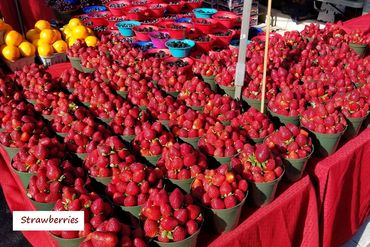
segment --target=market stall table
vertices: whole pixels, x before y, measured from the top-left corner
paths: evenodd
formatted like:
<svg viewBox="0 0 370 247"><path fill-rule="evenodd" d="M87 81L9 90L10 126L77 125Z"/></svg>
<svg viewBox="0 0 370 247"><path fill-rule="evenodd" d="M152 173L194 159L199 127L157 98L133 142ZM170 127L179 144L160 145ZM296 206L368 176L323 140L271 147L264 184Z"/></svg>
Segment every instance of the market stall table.
<svg viewBox="0 0 370 247"><path fill-rule="evenodd" d="M318 194L321 246L327 247L332 246L340 246L350 239L370 214L370 181L369 177L370 173L370 129L367 128L355 138L346 143L340 150L323 160L315 164L315 159L310 165L310 176L313 178Z"/></svg>
<svg viewBox="0 0 370 247"><path fill-rule="evenodd" d="M305 175L302 179L293 184L288 184L284 182L280 183L276 199L270 204L262 208L257 209L250 207L250 202L248 201L241 217L240 224L237 228L230 232L220 236L210 235L209 231L200 236L199 242L201 246L221 247L224 246L243 247L272 246L276 247L301 246L308 246L312 247L319 246L319 239L317 207L316 195L309 176Z"/></svg>

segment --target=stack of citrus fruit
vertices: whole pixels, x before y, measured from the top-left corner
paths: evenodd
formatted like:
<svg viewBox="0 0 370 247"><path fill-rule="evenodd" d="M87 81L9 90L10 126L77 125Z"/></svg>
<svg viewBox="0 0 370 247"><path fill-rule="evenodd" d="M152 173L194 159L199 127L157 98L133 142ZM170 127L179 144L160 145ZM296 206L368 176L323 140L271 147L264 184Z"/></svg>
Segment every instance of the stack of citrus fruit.
<svg viewBox="0 0 370 247"><path fill-rule="evenodd" d="M51 27L50 23L44 20L40 20L35 23L34 28L29 30L26 34L26 38L36 46L39 57L48 57L56 53L65 53L68 47L67 43L62 40L61 33L57 30Z"/></svg>
<svg viewBox="0 0 370 247"><path fill-rule="evenodd" d="M4 32L5 33L2 39L5 44L1 45L0 50L2 55L6 60L14 62L16 60L21 57L31 57L35 55L35 50L36 52L35 46L31 43L25 40L22 35L18 32L14 30L12 30L12 27L1 20L0 21L0 31Z"/></svg>
<svg viewBox="0 0 370 247"><path fill-rule="evenodd" d="M84 25L78 18L72 18L67 25L65 25L62 29L65 39L68 43L69 46L72 46L78 39L83 40L84 40L87 45L92 47L96 46L98 40L94 35L91 29L85 26Z"/></svg>

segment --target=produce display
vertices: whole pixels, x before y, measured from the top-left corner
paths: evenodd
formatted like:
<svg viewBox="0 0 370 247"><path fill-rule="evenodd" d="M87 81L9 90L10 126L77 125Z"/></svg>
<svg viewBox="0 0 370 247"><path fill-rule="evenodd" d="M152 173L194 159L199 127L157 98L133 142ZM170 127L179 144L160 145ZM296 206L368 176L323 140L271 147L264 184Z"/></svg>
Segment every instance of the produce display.
<svg viewBox="0 0 370 247"><path fill-rule="evenodd" d="M228 45L235 32L216 28L210 36L195 41L215 40L215 49L208 51L195 48L189 54L177 56L165 48L185 50L195 45L184 40L174 40L172 32L163 32L158 24L116 26L120 28L128 28L147 42L153 39L166 40L164 47L148 50L139 48L124 36L101 32L95 37L85 21L73 17L61 32L51 28L48 22L40 21L27 33L26 38L36 44L39 55L50 56L54 51L67 53L72 66L54 79L44 66L35 64L24 66L11 77L0 74L0 143L9 155L14 173L19 177L29 198L37 210L49 210L64 211L81 210L85 212L85 231L50 231L51 236L58 242L68 240L71 246L149 246L154 242L160 246L195 246L200 231L211 225L220 235L237 227L241 211L250 204L246 198L251 196L254 206L260 207L273 202L278 184L284 176L292 183L301 178L308 160L313 155L327 156L335 152L341 137L348 139L355 137L368 116L370 97L370 57L353 48L353 44L370 43L360 32L345 33L339 25L328 24L322 29L310 24L301 32L288 32L283 35L272 34L270 43L266 91L266 113L260 113L264 43L259 35L247 46L246 73L241 100L234 99L233 92L238 49L229 49ZM156 10L166 7L168 11L176 13L195 1L152 5L148 8L121 1L107 3L108 8L122 11L133 16L139 12ZM198 25L216 24L217 20L229 28L235 27L237 19L224 13L216 15L214 9L199 9L194 13L208 18L195 20ZM9 29L5 35L5 44L21 50L24 38ZM178 25L168 19L165 25L178 26L180 30L194 29L192 21ZM88 18L97 23L108 13L96 13ZM186 36L191 36L191 31L185 31ZM61 40L61 33L66 42Z"/></svg>

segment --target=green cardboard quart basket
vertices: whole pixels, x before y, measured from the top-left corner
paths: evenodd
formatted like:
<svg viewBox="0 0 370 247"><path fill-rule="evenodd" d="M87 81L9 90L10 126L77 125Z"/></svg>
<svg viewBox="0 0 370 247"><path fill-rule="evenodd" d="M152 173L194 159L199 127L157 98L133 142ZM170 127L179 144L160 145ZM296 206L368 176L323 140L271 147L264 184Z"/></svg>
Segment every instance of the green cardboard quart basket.
<svg viewBox="0 0 370 247"><path fill-rule="evenodd" d="M120 207L122 210L131 214L135 217L139 219L142 207L142 205L134 206L123 206L121 205Z"/></svg>
<svg viewBox="0 0 370 247"><path fill-rule="evenodd" d="M127 142L131 142L135 137L135 135L130 135L126 136L124 135L120 135L120 136L123 140Z"/></svg>
<svg viewBox="0 0 370 247"><path fill-rule="evenodd" d="M367 118L367 114L366 116L359 118L346 118L348 125L346 130L344 134L344 138L349 139L350 139L357 136L365 119Z"/></svg>
<svg viewBox="0 0 370 247"><path fill-rule="evenodd" d="M216 89L215 77L214 75L212 76L203 76L202 74L202 78L204 82L210 85L211 90L215 91Z"/></svg>
<svg viewBox="0 0 370 247"><path fill-rule="evenodd" d="M204 106L189 106L190 108L196 111L203 112L204 108Z"/></svg>
<svg viewBox="0 0 370 247"><path fill-rule="evenodd" d="M167 94L173 96L171 97L177 98L179 94L179 92L166 92Z"/></svg>
<svg viewBox="0 0 370 247"><path fill-rule="evenodd" d="M36 209L38 211L51 211L53 208L55 204L56 203L48 203L38 202L30 198L29 199Z"/></svg>
<svg viewBox="0 0 370 247"><path fill-rule="evenodd" d="M285 168L285 177L286 177L288 181L293 182L299 180L302 176L308 161L312 155L314 151L314 147L312 145L312 150L310 154L307 157L299 159L283 159L283 161Z"/></svg>
<svg viewBox="0 0 370 247"><path fill-rule="evenodd" d="M260 111L261 109L261 100L257 99L250 99L243 96L242 97L243 101L247 102L248 105L255 108L256 110ZM267 103L265 100L265 108L264 108L266 111L267 107Z"/></svg>
<svg viewBox="0 0 370 247"><path fill-rule="evenodd" d="M366 53L367 45L368 44L355 44L351 43L349 44L350 48L352 48L355 52L355 53L361 56L362 56Z"/></svg>
<svg viewBox="0 0 370 247"><path fill-rule="evenodd" d="M197 246L197 242L201 227L200 227L197 232L196 232L187 238L181 241L175 242L167 242L169 243L162 242L155 240L153 240L158 246L163 247L195 247Z"/></svg>
<svg viewBox="0 0 370 247"><path fill-rule="evenodd" d="M268 108L268 110L273 117L277 117L281 123L285 125L289 123L293 124L297 126L301 125L300 124L300 120L298 115L296 116L287 116L276 113L272 111Z"/></svg>
<svg viewBox="0 0 370 247"><path fill-rule="evenodd" d="M49 121L55 118L54 117L53 115L44 115L43 113L42 117L47 120Z"/></svg>
<svg viewBox="0 0 370 247"><path fill-rule="evenodd" d="M8 147L1 144L0 145L6 152L9 158L9 160L12 160L17 153L18 153L19 149L20 148L12 147Z"/></svg>
<svg viewBox="0 0 370 247"><path fill-rule="evenodd" d="M268 204L274 200L277 188L280 181L284 175L285 169L283 173L281 176L270 182L253 182L249 181L251 194L253 203L255 206L260 207L264 206Z"/></svg>
<svg viewBox="0 0 370 247"><path fill-rule="evenodd" d="M239 204L232 208L222 209L218 209L206 208L207 212L208 210L209 219L208 219L210 224L215 227L216 232L220 234L228 232L232 230L238 226L241 213L242 209L247 197L247 194L246 197Z"/></svg>
<svg viewBox="0 0 370 247"><path fill-rule="evenodd" d="M182 179L184 180L176 179L169 179L171 182L172 183L180 188L188 194L190 193L191 189L191 185L195 179L196 178L191 178L187 179Z"/></svg>
<svg viewBox="0 0 370 247"><path fill-rule="evenodd" d="M92 73L97 69L95 68L89 68L83 67L81 64L82 69L84 73Z"/></svg>
<svg viewBox="0 0 370 247"><path fill-rule="evenodd" d="M213 156L215 160L219 162L221 164L229 164L231 161L232 157L221 157Z"/></svg>
<svg viewBox="0 0 370 247"><path fill-rule="evenodd" d="M322 134L317 132L311 131L310 132L315 136L319 143L319 150L318 150L321 155L325 156L325 157L330 155L336 151L339 143L342 136L345 132L346 130L343 131L335 134Z"/></svg>
<svg viewBox="0 0 370 247"><path fill-rule="evenodd" d="M98 182L104 185L108 185L112 180L112 176L108 177L96 177L90 176L93 178Z"/></svg>
<svg viewBox="0 0 370 247"><path fill-rule="evenodd" d="M69 57L68 55L68 59L69 59L72 66L72 67L81 72L84 72L82 68L81 61L82 60L78 57Z"/></svg>
<svg viewBox="0 0 370 247"><path fill-rule="evenodd" d="M235 86L227 86L219 85L220 88L228 95L233 98L234 98L235 94Z"/></svg>
<svg viewBox="0 0 370 247"><path fill-rule="evenodd" d="M87 153L75 153L81 160L85 160L87 156Z"/></svg>
<svg viewBox="0 0 370 247"><path fill-rule="evenodd" d="M161 157L161 155L157 155L155 156L143 156L145 160L146 160L151 164L155 166L157 162Z"/></svg>
<svg viewBox="0 0 370 247"><path fill-rule="evenodd" d="M179 137L179 139L180 139L186 143L190 144L192 146L196 149L198 148L198 143L200 138L198 137L193 138Z"/></svg>
<svg viewBox="0 0 370 247"><path fill-rule="evenodd" d="M117 91L115 92L123 98L126 99L128 94L128 92L126 91Z"/></svg>
<svg viewBox="0 0 370 247"><path fill-rule="evenodd" d="M58 243L59 247L79 247L82 242L87 238L85 237L70 239L66 239L56 236L50 232L49 231L50 236Z"/></svg>
<svg viewBox="0 0 370 247"><path fill-rule="evenodd" d="M37 104L36 103L36 100L32 99L26 99L27 102L33 105Z"/></svg>
<svg viewBox="0 0 370 247"><path fill-rule="evenodd" d="M169 120L159 120L160 123L169 130Z"/></svg>
<svg viewBox="0 0 370 247"><path fill-rule="evenodd" d="M37 173L31 172L24 172L16 170L13 166L12 168L14 172L19 178L24 188L27 189L31 177Z"/></svg>

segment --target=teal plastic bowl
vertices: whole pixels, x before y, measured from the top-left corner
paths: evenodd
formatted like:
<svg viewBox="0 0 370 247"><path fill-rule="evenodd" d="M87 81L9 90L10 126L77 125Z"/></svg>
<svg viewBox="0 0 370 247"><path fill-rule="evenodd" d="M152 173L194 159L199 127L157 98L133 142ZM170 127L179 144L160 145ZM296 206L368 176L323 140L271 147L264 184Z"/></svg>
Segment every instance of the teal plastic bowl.
<svg viewBox="0 0 370 247"><path fill-rule="evenodd" d="M185 39L184 40L170 39L165 43L166 47L168 47L170 52L172 56L178 58L182 58L187 57L190 53L191 49L195 46L195 42L193 40ZM176 48L171 45L178 42L182 42L187 44L189 46L182 48Z"/></svg>
<svg viewBox="0 0 370 247"><path fill-rule="evenodd" d="M126 37L130 37L135 35L133 30L131 29L135 26L140 26L141 24L140 22L136 21L120 21L122 22L117 22L115 25L118 29L121 34Z"/></svg>
<svg viewBox="0 0 370 247"><path fill-rule="evenodd" d="M214 14L218 12L216 9L210 8L197 8L193 10L194 15L195 13L196 18L211 18Z"/></svg>

